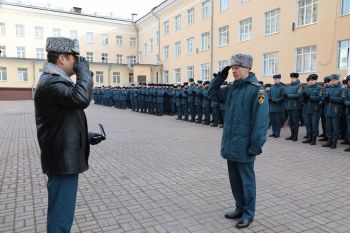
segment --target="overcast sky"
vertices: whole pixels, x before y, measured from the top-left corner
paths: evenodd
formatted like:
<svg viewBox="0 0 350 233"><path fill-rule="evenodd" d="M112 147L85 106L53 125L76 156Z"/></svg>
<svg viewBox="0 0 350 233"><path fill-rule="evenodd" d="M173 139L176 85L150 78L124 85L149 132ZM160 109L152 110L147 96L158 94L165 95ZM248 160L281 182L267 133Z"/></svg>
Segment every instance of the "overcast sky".
<svg viewBox="0 0 350 233"><path fill-rule="evenodd" d="M139 18L150 12L152 8L160 4L163 0L108 0L59 0L61 1L53 0L4 0L11 2L19 2L25 4L39 4L41 5L50 4L50 7L56 8L61 7L66 10L70 10L74 6L80 7L86 12L92 13L96 12L100 13L104 15L110 15L111 12L114 17L120 17L126 19L131 19L131 14L134 13L138 14L137 18Z"/></svg>

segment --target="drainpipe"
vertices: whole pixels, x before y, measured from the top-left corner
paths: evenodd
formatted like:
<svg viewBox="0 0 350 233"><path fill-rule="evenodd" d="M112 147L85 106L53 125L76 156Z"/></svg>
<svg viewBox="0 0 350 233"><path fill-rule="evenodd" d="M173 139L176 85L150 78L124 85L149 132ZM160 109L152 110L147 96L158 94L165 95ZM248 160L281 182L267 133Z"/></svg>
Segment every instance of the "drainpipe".
<svg viewBox="0 0 350 233"><path fill-rule="evenodd" d="M134 13L132 13L132 20L134 27L136 31L137 48L136 55L136 63L138 64L140 63L140 59L141 59L139 55L139 31L136 25L135 20L134 18L138 15ZM134 72L133 73L133 83L135 83L135 79ZM128 70L129 68L129 63L128 65ZM130 76L127 78L130 79ZM131 63L130 66L131 68Z"/></svg>
<svg viewBox="0 0 350 233"><path fill-rule="evenodd" d="M213 30L214 24L213 26L214 18L214 4L212 0L211 3L211 31L210 33L211 37L211 41L210 45L211 43L210 54L210 65L209 80L210 78L210 72L213 73L213 40L214 28Z"/></svg>
<svg viewBox="0 0 350 233"><path fill-rule="evenodd" d="M158 22L158 33L159 35L158 52L159 61L160 73L158 77L160 78L161 82L162 84L163 82L163 67L161 63L161 58L160 54L161 50L160 41L160 20L159 16L154 13L154 9L155 11L156 7L154 7L151 12L153 16L155 16L157 18Z"/></svg>
<svg viewBox="0 0 350 233"><path fill-rule="evenodd" d="M110 82L111 84L110 79L111 79L110 75L111 67L112 66L110 63L108 71L108 86L111 86Z"/></svg>
<svg viewBox="0 0 350 233"><path fill-rule="evenodd" d="M32 91L32 99L34 99L35 87L36 80L35 71L35 62L33 59L32 63L33 73L33 78L34 82L33 80Z"/></svg>

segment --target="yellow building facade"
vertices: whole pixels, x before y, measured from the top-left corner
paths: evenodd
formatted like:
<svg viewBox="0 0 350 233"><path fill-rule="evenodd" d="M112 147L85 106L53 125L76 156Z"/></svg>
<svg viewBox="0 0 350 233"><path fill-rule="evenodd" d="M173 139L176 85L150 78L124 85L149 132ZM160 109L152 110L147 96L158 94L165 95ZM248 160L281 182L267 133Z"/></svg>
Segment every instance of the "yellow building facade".
<svg viewBox="0 0 350 233"><path fill-rule="evenodd" d="M232 53L248 53L254 57L253 71L262 82L270 83L274 74L282 73L282 81L288 84L290 72L299 72L303 83L310 73L318 73L321 78L332 73L339 73L342 77L348 73L350 38L350 0L168 0L155 7L146 15L136 21L89 15L80 12L78 7L69 12L16 4L0 3L0 93L0 99L11 96L11 99L20 99L20 91L25 90L27 98L39 78L46 55L44 50L46 38L50 36L64 36L78 39L80 43L81 55L86 56L91 63L91 69L95 74L94 81L96 86L122 86L140 82L155 83L181 83L191 78L198 80L210 80L213 74L229 64Z"/></svg>

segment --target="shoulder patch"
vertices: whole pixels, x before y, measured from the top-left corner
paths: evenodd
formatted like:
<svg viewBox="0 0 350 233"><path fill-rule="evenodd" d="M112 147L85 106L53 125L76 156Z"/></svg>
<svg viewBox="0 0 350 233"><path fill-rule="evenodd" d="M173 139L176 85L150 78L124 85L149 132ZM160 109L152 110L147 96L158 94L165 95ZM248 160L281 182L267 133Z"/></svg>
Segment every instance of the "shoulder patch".
<svg viewBox="0 0 350 233"><path fill-rule="evenodd" d="M265 97L265 91L262 89L259 90L258 99L258 103L260 104L264 103Z"/></svg>

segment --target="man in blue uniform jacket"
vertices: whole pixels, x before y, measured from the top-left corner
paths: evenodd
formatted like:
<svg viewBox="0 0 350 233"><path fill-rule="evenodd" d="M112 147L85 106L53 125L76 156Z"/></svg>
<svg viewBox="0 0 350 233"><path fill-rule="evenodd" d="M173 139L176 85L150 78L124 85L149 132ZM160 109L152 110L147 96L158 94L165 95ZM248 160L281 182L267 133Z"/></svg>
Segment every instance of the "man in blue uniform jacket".
<svg viewBox="0 0 350 233"><path fill-rule="evenodd" d="M247 228L253 220L255 212L256 192L256 186L254 168L254 163L256 156L262 153L262 147L266 140L266 135L269 122L269 107L267 99L265 99L265 92L263 86L259 85L255 74L249 71L252 67L253 58L249 55L243 54L234 54L231 59L231 65L226 67L211 81L208 92L210 98L219 100L225 102L225 121L222 138L221 147L221 154L224 159L227 159L229 177L233 195L236 202L235 209L225 214L225 217L231 219L240 219L236 225L237 228ZM224 88L220 88L226 79L231 68L235 81Z"/></svg>
<svg viewBox="0 0 350 233"><path fill-rule="evenodd" d="M270 103L270 114L272 129L272 134L269 136L276 138L280 137L280 132L284 122L283 118L284 104L285 92L285 88L280 81L281 79L281 74L277 74L273 76L273 77L275 84L271 87L269 99Z"/></svg>

